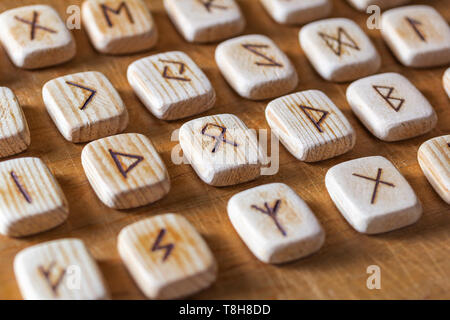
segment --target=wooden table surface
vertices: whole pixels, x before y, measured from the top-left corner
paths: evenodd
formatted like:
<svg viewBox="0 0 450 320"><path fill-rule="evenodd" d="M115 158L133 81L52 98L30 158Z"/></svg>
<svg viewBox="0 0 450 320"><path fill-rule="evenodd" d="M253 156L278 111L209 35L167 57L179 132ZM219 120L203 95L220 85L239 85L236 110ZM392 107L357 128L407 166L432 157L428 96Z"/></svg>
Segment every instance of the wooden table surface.
<svg viewBox="0 0 450 320"><path fill-rule="evenodd" d="M160 0L146 0L158 25L160 37L155 49L141 54L124 56L105 56L94 51L84 30L74 31L79 52L74 60L63 65L36 71L26 71L15 68L0 50L0 86L7 86L16 93L29 123L32 143L27 151L14 157L33 156L42 158L49 166L62 186L70 205L70 216L67 222L51 231L23 239L11 239L0 235L0 299L21 299L13 271L13 258L21 249L49 240L71 237L83 239L98 262L115 299L137 299L144 298L125 269L116 251L117 237L120 230L129 224L144 218L171 212L182 214L200 231L210 246L219 264L218 280L212 287L192 297L200 299L400 299L450 298L450 207L438 197L420 170L417 160L417 151L421 143L433 137L450 133L450 104L442 86L444 67L422 70L405 68L397 62L384 43L378 30L366 30L367 15L356 11L343 0L334 0L333 17L347 17L358 22L370 36L381 54L383 63L380 72L400 72L409 78L424 94L435 108L439 118L437 127L426 135L400 142L388 143L378 140L368 132L352 113L345 97L346 84L334 84L321 79L308 62L298 43L299 26L281 26L272 21L257 0L238 0L247 21L246 34L260 33L271 37L289 57L296 67L300 80L296 90L321 89L341 108L357 132L356 148L342 156L317 163L301 163L280 146L280 171L275 175L261 177L255 181L232 187L216 188L203 184L189 165L174 165L171 160L171 151L178 143L171 140L172 132L180 127L186 120L167 122L155 119L136 98L125 77L128 64L142 57L170 50L183 50L206 72L218 94L215 108L200 116L221 113L237 114L251 129L268 128L263 111L269 101L253 102L239 97L225 82L214 61L214 51L217 44L197 45L186 43L168 19ZM98 199L87 181L80 160L83 144L72 144L61 136L46 111L41 94L43 83L56 77L77 72L93 70L103 72L119 91L129 110L130 122L126 132L142 133L151 138L167 165L172 181L172 188L168 196L154 204L134 210L118 211L107 208ZM322 224L327 234L325 245L317 254L299 261L279 266L266 265L258 261L239 238L227 216L226 206L229 198L236 193L252 187L271 182L283 182L294 188L308 203ZM325 188L324 177L327 170L334 165L348 160L373 155L383 155L394 163L414 188L423 204L424 213L419 222L407 228L376 236L362 235L353 230L334 206ZM67 5L80 4L82 0L0 0L0 11L28 4L52 4L64 18ZM381 269L381 290L369 290L366 286L368 265L378 265ZM449 21L450 17L449 0L412 1L432 5Z"/></svg>

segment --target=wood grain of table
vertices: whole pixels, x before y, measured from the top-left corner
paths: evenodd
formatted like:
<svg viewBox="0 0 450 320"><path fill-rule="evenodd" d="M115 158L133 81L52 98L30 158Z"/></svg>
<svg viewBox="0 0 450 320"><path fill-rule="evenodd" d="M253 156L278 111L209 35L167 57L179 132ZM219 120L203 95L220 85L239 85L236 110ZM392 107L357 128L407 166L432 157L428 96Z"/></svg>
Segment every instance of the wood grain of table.
<svg viewBox="0 0 450 320"><path fill-rule="evenodd" d="M75 60L63 65L36 71L21 70L13 66L4 52L0 50L0 86L7 86L16 93L28 120L31 132L31 146L27 151L13 157L38 156L47 163L61 184L70 204L70 216L67 222L52 231L21 239L11 239L0 235L0 299L21 299L13 271L13 258L21 249L46 241L69 237L83 239L97 260L115 299L139 299L144 298L127 272L118 255L116 247L118 231L129 224L144 218L171 212L182 214L200 231L212 249L219 264L218 280L212 287L191 298L200 299L450 299L450 207L438 197L420 170L417 160L417 150L424 141L450 132L450 104L442 85L443 67L428 69L411 69L401 66L392 55L381 38L379 30L366 30L367 15L356 11L343 0L334 0L333 17L345 17L355 20L370 35L381 55L383 63L380 72L399 72L408 77L424 94L435 108L439 118L437 127L426 135L400 142L388 143L378 140L368 132L352 113L344 97L348 83L336 84L322 80L308 62L298 43L299 26L283 26L272 21L257 0L238 0L247 21L244 34L262 33L272 38L294 63L300 79L296 90L319 89L325 92L342 110L356 130L357 142L354 150L336 158L316 163L301 163L280 146L280 170L275 176L263 176L255 181L232 187L216 188L203 184L189 165L174 165L171 160L171 151L178 143L171 140L172 132L180 127L185 120L166 122L154 118L137 99L125 78L128 64L142 57L170 50L183 50L206 72L218 94L215 108L200 116L221 113L232 113L238 116L251 128L269 129L263 113L268 101L253 102L239 97L226 83L214 62L214 51L217 44L203 45L188 44L178 33L169 20L160 0L147 0L159 30L160 37L155 49L140 54L121 56L107 56L95 52L84 30L74 30L78 51ZM119 91L129 111L130 123L126 131L145 134L152 140L166 163L172 180L172 188L168 196L154 204L133 210L119 211L104 207L91 188L81 166L80 155L84 144L71 144L61 136L46 111L41 94L43 83L56 77L82 71L99 71L104 73ZM307 202L316 214L327 234L325 245L318 253L299 261L279 266L265 265L253 256L235 232L227 216L226 207L228 199L237 192L269 182L283 182L294 188ZM424 213L419 222L407 228L376 236L362 235L353 230L334 206L325 188L324 177L329 167L347 160L380 154L393 162L414 188L423 204ZM1 0L0 11L28 4L51 4L65 18L67 5L80 4L82 0ZM368 265L378 265L381 269L381 290L369 290L366 286ZM431 5L450 21L450 0L445 0L412 1Z"/></svg>

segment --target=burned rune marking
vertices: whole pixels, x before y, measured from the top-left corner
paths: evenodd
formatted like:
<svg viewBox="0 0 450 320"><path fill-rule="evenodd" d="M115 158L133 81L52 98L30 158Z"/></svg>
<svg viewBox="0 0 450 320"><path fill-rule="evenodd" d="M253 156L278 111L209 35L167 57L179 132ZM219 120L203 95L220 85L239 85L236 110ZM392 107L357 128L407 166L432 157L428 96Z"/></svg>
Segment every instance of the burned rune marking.
<svg viewBox="0 0 450 320"><path fill-rule="evenodd" d="M125 11L127 15L127 16L130 23L134 24L134 20L129 9L128 5L123 0L120 5L119 5L117 9L114 9L110 7L105 4L101 4L101 9L109 27L113 27L113 24L109 15L109 12L114 13L112 14L119 15L123 9Z"/></svg>
<svg viewBox="0 0 450 320"><path fill-rule="evenodd" d="M268 215L273 221L278 229L282 235L286 237L287 235L286 231L284 229L278 220L277 215L278 212L281 204L281 200L276 200L276 201L273 207L270 207L266 201L264 204L264 208L261 208L255 205L252 205L251 208L259 211L264 214Z"/></svg>
<svg viewBox="0 0 450 320"><path fill-rule="evenodd" d="M354 173L353 174L354 176L375 182L375 183L371 199L371 204L374 204L375 202L376 197L379 185L382 184L392 187L395 187L395 185L391 183L384 181L381 180L382 170L381 168L378 168L377 176L375 179L370 177L365 176Z"/></svg>
<svg viewBox="0 0 450 320"><path fill-rule="evenodd" d="M228 9L226 6L215 4L215 0L198 0L206 9L208 12L212 12L213 7L214 8L222 10L224 10Z"/></svg>
<svg viewBox="0 0 450 320"><path fill-rule="evenodd" d="M338 27L338 33L337 37L331 36L325 33L321 32L318 33L320 37L324 40L326 44L337 56L341 56L342 52L343 54L342 47L345 46L359 51L360 49L356 42L355 42L345 30L344 28L340 27ZM336 49L335 44L337 44L337 48Z"/></svg>
<svg viewBox="0 0 450 320"><path fill-rule="evenodd" d="M137 155L125 154L127 153L114 152L114 151L110 149L108 150L116 165L118 169L124 178L127 178L129 172L137 166L140 162L144 160L144 157ZM131 158L136 160L131 164L131 165L126 168L125 169L119 158L119 156L122 157Z"/></svg>
<svg viewBox="0 0 450 320"><path fill-rule="evenodd" d="M209 123L205 125L206 126L202 129L201 134L213 138L216 142L211 152L214 153L217 151L221 143L225 143L235 146L233 147L238 147L237 143L232 141L228 141L225 137L225 136L227 129L226 127L223 127L219 125ZM207 131L209 127L215 127L220 129L221 131L220 135L215 135L209 134L205 131Z"/></svg>
<svg viewBox="0 0 450 320"><path fill-rule="evenodd" d="M37 11L33 11L33 16L32 21L27 20L17 16L13 17L17 20L23 23L27 24L31 26L30 37L31 40L34 40L36 35L36 30L38 29L51 33L56 33L58 32L52 29L38 24L39 17L39 13Z"/></svg>
<svg viewBox="0 0 450 320"><path fill-rule="evenodd" d="M165 228L161 229L151 249L152 253L153 252L160 250L165 250L165 253L162 260L164 263L170 255L175 246L176 245L172 243L164 245L160 245L167 231Z"/></svg>
<svg viewBox="0 0 450 320"><path fill-rule="evenodd" d="M66 273L66 269L61 269L55 281L52 281L51 277L52 273L52 270L56 267L56 263L52 262L47 269L42 266L39 266L38 269L49 285L54 295L58 295L58 289Z"/></svg>
<svg viewBox="0 0 450 320"><path fill-rule="evenodd" d="M426 40L425 36L420 30L418 26L422 25L423 24L419 21L409 17L405 17L405 19L411 26L419 38L424 42L426 42Z"/></svg>
<svg viewBox="0 0 450 320"><path fill-rule="evenodd" d="M242 44L242 47L254 54L269 62L255 62L255 64L259 66L276 67L282 67L284 66L273 59L258 51L258 49L264 49L269 48L269 45L259 44Z"/></svg>
<svg viewBox="0 0 450 320"><path fill-rule="evenodd" d="M392 97L392 94L395 89L394 87L384 86L379 86L373 85L374 90L388 103L391 108L398 112L406 100L402 98ZM384 93L380 90L388 90L387 94L382 94Z"/></svg>
<svg viewBox="0 0 450 320"><path fill-rule="evenodd" d="M321 123L325 120L329 113L328 111L318 109L302 105L299 105L299 106L304 113L308 118L314 125L320 133L323 133L323 129L321 127ZM318 121L313 118L310 112L309 112L306 110L313 111L314 111L322 113L322 115Z"/></svg>
<svg viewBox="0 0 450 320"><path fill-rule="evenodd" d="M10 171L12 172L10 173L13 180L19 191L23 196L28 203L32 203L32 199L31 197L23 185L20 183L19 178L14 171Z"/></svg>
<svg viewBox="0 0 450 320"><path fill-rule="evenodd" d="M96 94L97 92L96 90L83 86L79 84L73 83L75 82L66 81L66 84L82 89L90 92L91 93L88 98L84 101L83 105L78 108L83 111L92 100Z"/></svg>
<svg viewBox="0 0 450 320"><path fill-rule="evenodd" d="M164 66L164 70L163 71L162 76L167 79L182 81L190 81L192 80L187 77L180 77L169 74L170 73L171 73L170 69L168 66ZM160 59L160 62L178 65L178 72L181 76L182 75L186 72L186 67L185 63L177 61L166 60Z"/></svg>

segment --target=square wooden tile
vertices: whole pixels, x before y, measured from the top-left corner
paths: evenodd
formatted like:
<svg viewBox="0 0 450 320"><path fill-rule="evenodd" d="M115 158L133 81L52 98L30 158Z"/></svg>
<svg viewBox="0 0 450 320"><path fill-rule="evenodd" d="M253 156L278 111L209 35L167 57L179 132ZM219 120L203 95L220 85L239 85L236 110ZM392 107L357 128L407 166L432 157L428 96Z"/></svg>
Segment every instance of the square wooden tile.
<svg viewBox="0 0 450 320"><path fill-rule="evenodd" d="M372 156L344 162L329 169L325 178L326 187L333 201L344 217L354 229L361 233L374 234L387 232L413 224L421 217L422 207L419 200L408 182L391 162L382 156Z"/></svg>
<svg viewBox="0 0 450 320"><path fill-rule="evenodd" d="M439 194L444 201L450 204L450 135L443 135L445 136L436 137L425 142L421 145L418 151L418 162L424 174L437 193Z"/></svg>
<svg viewBox="0 0 450 320"><path fill-rule="evenodd" d="M222 43L216 48L215 55L216 62L223 76L234 90L241 96L248 99L259 100L276 97L287 93L291 91L297 86L298 78L296 71L289 59L277 46L272 40L265 36L261 35L247 35L228 40Z"/></svg>
<svg viewBox="0 0 450 320"><path fill-rule="evenodd" d="M165 165L150 140L145 135L131 133L112 136L94 141L85 146L82 152L82 164L90 184L102 202L109 207L119 209L127 209L142 206L157 201L166 195L170 189L170 179Z"/></svg>
<svg viewBox="0 0 450 320"><path fill-rule="evenodd" d="M138 60L130 65L127 73L128 81L144 105L158 118L168 120L173 120L188 117L205 111L213 107L216 100L216 94L208 78L189 56L182 52L178 51L174 51L159 54Z"/></svg>
<svg viewBox="0 0 450 320"><path fill-rule="evenodd" d="M52 7L45 5L33 5L13 9L3 12L0 16L0 40L13 63L18 67L28 69L36 69L60 64L72 59L76 53L76 44L71 34L58 14Z"/></svg>
<svg viewBox="0 0 450 320"><path fill-rule="evenodd" d="M82 6L82 16L84 25L93 45L98 52L110 54L122 54L133 53L147 50L155 46L158 36L157 28L152 16L144 1L140 0L85 0Z"/></svg>
<svg viewBox="0 0 450 320"><path fill-rule="evenodd" d="M57 78L46 83L43 88L43 98L48 112L61 134L69 141L76 143L85 142L122 132L126 127L128 123L128 114L125 106L119 94L108 79L102 73L96 72L83 72Z"/></svg>
<svg viewBox="0 0 450 320"><path fill-rule="evenodd" d="M21 237L31 235L49 230L61 224L67 219L69 212L67 201L57 181L43 161L38 158L29 158L21 158L0 162L0 233L7 236L14 237Z"/></svg>
<svg viewBox="0 0 450 320"><path fill-rule="evenodd" d="M180 34L184 37L186 41L200 43L204 43L218 41L240 34L243 30L245 26L245 20L235 0L185 0L181 1L175 0L164 0L164 5L168 15Z"/></svg>
<svg viewBox="0 0 450 320"><path fill-rule="evenodd" d="M7 157L21 152L27 149L30 144L30 134L27 122L24 114L14 93L8 88L4 87L0 87L0 157Z"/></svg>
<svg viewBox="0 0 450 320"><path fill-rule="evenodd" d="M199 177L206 183L215 186L228 186L252 180L260 176L261 172L261 155L256 135L254 131L248 129L244 123L236 116L229 114L222 114L220 115L209 116L189 121L180 128L179 135L180 144L184 154Z"/></svg>
<svg viewBox="0 0 450 320"><path fill-rule="evenodd" d="M319 161L331 158L342 154L352 149L355 145L356 137L354 130L344 115L339 109L323 92L316 90L309 90L288 95L274 100L269 103L266 109L266 119L272 131L293 156L302 161L311 162Z"/></svg>
<svg viewBox="0 0 450 320"><path fill-rule="evenodd" d="M305 54L318 73L325 79L331 81L342 82L354 80L377 72L381 65L381 60L379 55L368 36L364 32L354 21L344 18L331 18L309 23L301 29L299 34L300 44Z"/></svg>
<svg viewBox="0 0 450 320"><path fill-rule="evenodd" d="M109 299L109 294L99 268L82 241L77 239L63 239L42 243L25 249L18 253L14 261L14 271L21 292L24 299L29 300L86 300Z"/></svg>
<svg viewBox="0 0 450 320"><path fill-rule="evenodd" d="M217 266L214 257L207 244L190 223L184 217L174 214L164 214L137 222L123 229L120 233L118 239L118 247L119 253L127 268L141 290L149 299L176 299L188 296L208 287L215 281L217 274Z"/></svg>
<svg viewBox="0 0 450 320"><path fill-rule="evenodd" d="M284 263L304 257L318 251L325 241L325 234L314 214L305 202L287 185L280 183L272 183L252 188L234 195L228 202L228 215L235 229L245 243L257 258L266 263Z"/></svg>
<svg viewBox="0 0 450 320"><path fill-rule="evenodd" d="M367 12L366 11L368 7L373 5L377 6L381 9L385 9L406 4L410 2L410 0L347 0L353 7L361 11Z"/></svg>
<svg viewBox="0 0 450 320"><path fill-rule="evenodd" d="M269 15L277 22L281 24L302 24L327 17L331 13L332 7L332 2L329 0L259 0L264 7Z"/></svg>
<svg viewBox="0 0 450 320"><path fill-rule="evenodd" d="M387 11L382 14L381 23L381 32L385 41L399 61L406 66L413 67L429 67L450 64L450 29L447 22L433 7L424 5L413 5L392 9Z"/></svg>
<svg viewBox="0 0 450 320"><path fill-rule="evenodd" d="M364 78L356 81L347 88L347 99L353 111L370 132L378 138L385 141L398 141L414 137L431 131L435 126L437 122L437 116L433 108L421 92L405 77L397 73L385 73Z"/></svg>

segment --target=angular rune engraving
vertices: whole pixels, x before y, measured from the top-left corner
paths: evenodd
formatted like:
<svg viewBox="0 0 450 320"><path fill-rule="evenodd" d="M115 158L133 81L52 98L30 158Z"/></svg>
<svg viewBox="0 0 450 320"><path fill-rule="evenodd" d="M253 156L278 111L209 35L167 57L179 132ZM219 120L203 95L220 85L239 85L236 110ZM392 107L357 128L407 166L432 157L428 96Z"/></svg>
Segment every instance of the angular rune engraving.
<svg viewBox="0 0 450 320"><path fill-rule="evenodd" d="M112 14L119 15L123 9L125 11L127 15L127 16L130 23L134 24L134 20L128 7L127 2L126 4L123 0L116 10L110 7L105 4L101 4L101 7L105 18L109 27L113 27L113 24L109 15L109 12L114 13Z"/></svg>
<svg viewBox="0 0 450 320"><path fill-rule="evenodd" d="M56 33L58 32L52 29L38 24L39 17L39 13L37 11L33 11L33 16L32 21L29 21L20 17L16 16L14 18L19 21L23 23L28 24L31 26L30 35L30 39L33 40L35 39L36 31L38 29L51 33Z"/></svg>
<svg viewBox="0 0 450 320"><path fill-rule="evenodd" d="M140 162L144 160L144 157L137 155L125 154L127 153L114 152L114 151L110 149L108 150L116 165L118 169L124 178L127 178L128 173L137 166ZM130 158L135 159L135 161L125 169L120 160L119 161L119 156L122 157Z"/></svg>
<svg viewBox="0 0 450 320"><path fill-rule="evenodd" d="M375 183L371 199L371 204L374 204L375 202L376 197L379 185L382 184L392 187L395 187L395 185L391 183L384 181L381 180L382 170L381 168L378 168L377 176L374 180L374 178L368 177L354 173L353 174L354 176L368 180L375 182Z"/></svg>
<svg viewBox="0 0 450 320"><path fill-rule="evenodd" d="M286 237L287 235L286 231L284 229L278 220L277 215L278 212L281 204L281 200L276 200L276 201L273 207L270 207L266 201L264 204L264 208L261 208L255 205L252 205L251 208L259 211L264 214L268 215L273 221L278 229L282 235Z"/></svg>
<svg viewBox="0 0 450 320"><path fill-rule="evenodd" d="M423 24L419 21L409 17L405 17L405 19L411 26L419 38L424 42L426 42L426 39L424 34L419 30L418 26L422 25Z"/></svg>
<svg viewBox="0 0 450 320"><path fill-rule="evenodd" d="M320 37L324 40L326 44L337 56L341 56L342 52L342 47L345 46L359 51L360 49L356 42L355 42L345 30L344 28L340 27L338 27L338 33L337 37L331 36L322 32L318 33ZM334 46L337 45L337 48Z"/></svg>
<svg viewBox="0 0 450 320"><path fill-rule="evenodd" d="M213 148L211 152L214 153L217 151L221 143L225 143L235 146L233 147L238 147L237 143L232 141L228 141L225 137L226 132L227 130L228 129L219 125L209 123L205 125L201 132L203 136L204 135L212 138L216 140L215 146ZM221 132L219 136L209 134L206 132L209 127L214 127L218 128L222 131Z"/></svg>
<svg viewBox="0 0 450 320"><path fill-rule="evenodd" d="M226 10L227 8L228 7L221 5L213 3L217 0L198 0L206 9L208 12L212 12L213 7L214 8L222 10Z"/></svg>
<svg viewBox="0 0 450 320"><path fill-rule="evenodd" d="M258 49L264 49L269 48L269 45L257 44L242 44L242 47L254 54L269 62L255 62L255 64L259 66L276 67L283 67L283 65L277 62L273 59L258 51Z"/></svg>
<svg viewBox="0 0 450 320"><path fill-rule="evenodd" d="M66 81L66 84L88 91L91 93L89 97L86 99L82 106L79 107L80 110L84 110L88 104L89 104L96 94L97 92L96 90L92 89L89 88L69 81Z"/></svg>
<svg viewBox="0 0 450 320"><path fill-rule="evenodd" d="M168 66L165 66L163 71L162 76L167 79L182 81L191 81L191 79L187 77L178 77L171 74L169 74L170 70ZM178 65L178 74L183 75L186 70L186 66L184 62L175 61L160 59L160 62Z"/></svg>
<svg viewBox="0 0 450 320"><path fill-rule="evenodd" d="M299 106L304 113L308 118L314 125L320 133L323 133L323 129L321 127L321 123L325 120L329 113L328 111L318 109L302 105L299 105ZM317 121L312 117L311 113L306 110L308 110L322 113L322 115L318 121Z"/></svg>
<svg viewBox="0 0 450 320"><path fill-rule="evenodd" d="M160 245L167 231L165 228L161 229L151 249L152 253L153 252L160 250L165 250L165 253L162 260L164 263L170 255L175 246L176 245L172 243L164 245Z"/></svg>
<svg viewBox="0 0 450 320"><path fill-rule="evenodd" d="M25 188L20 182L18 177L14 171L11 171L11 176L20 192L28 203L32 203L32 199Z"/></svg>
<svg viewBox="0 0 450 320"><path fill-rule="evenodd" d="M52 290L54 295L58 295L57 291L66 273L66 269L61 269L55 281L52 281L51 277L53 269L56 267L56 263L52 262L47 269L42 266L39 266L38 269L49 285Z"/></svg>
<svg viewBox="0 0 450 320"><path fill-rule="evenodd" d="M394 87L373 85L374 90L389 104L389 106L397 112L400 110L405 101L406 100L402 98L392 97L392 94L395 89ZM388 92L383 94L382 90L388 90Z"/></svg>

